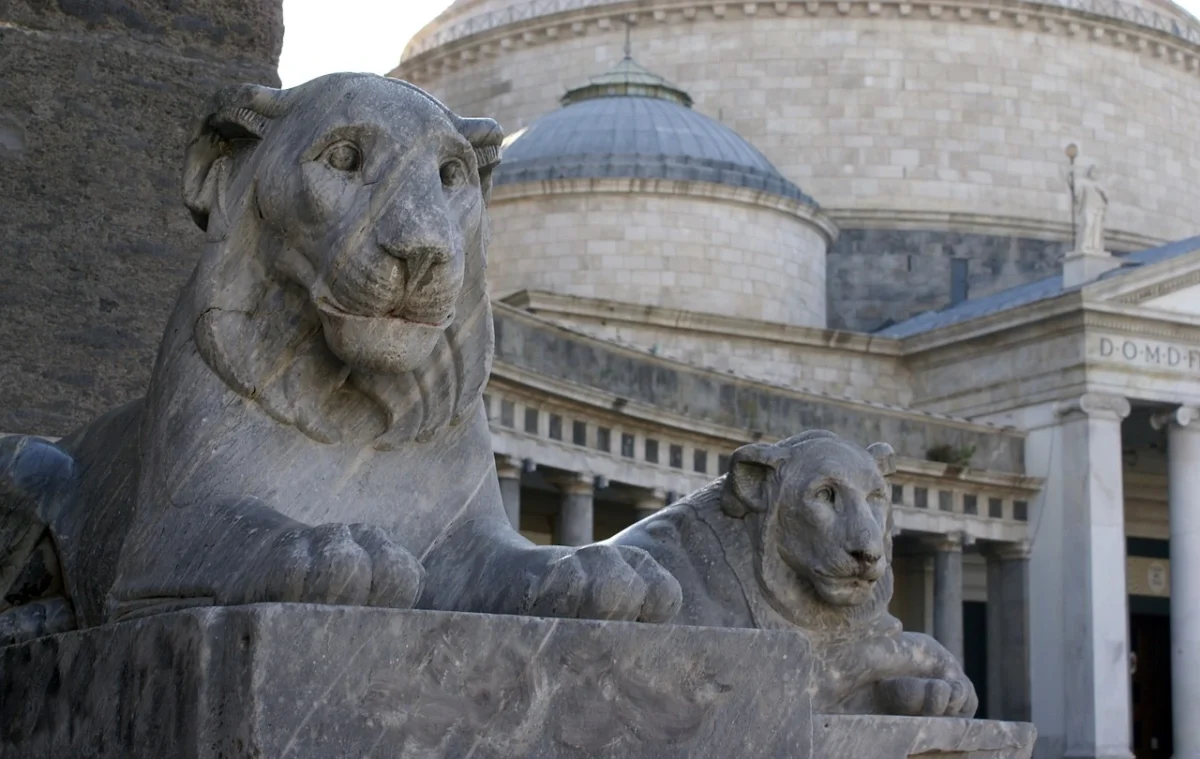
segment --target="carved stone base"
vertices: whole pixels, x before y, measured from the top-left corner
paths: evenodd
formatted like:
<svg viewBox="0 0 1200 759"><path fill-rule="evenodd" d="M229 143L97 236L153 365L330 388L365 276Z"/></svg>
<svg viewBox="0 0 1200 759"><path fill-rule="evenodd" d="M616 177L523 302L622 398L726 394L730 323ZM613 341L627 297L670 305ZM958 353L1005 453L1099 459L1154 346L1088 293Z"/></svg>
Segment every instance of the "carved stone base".
<svg viewBox="0 0 1200 759"><path fill-rule="evenodd" d="M1034 740L1033 726L978 721L813 716L807 688L811 665L804 640L788 633L297 605L265 605L175 613L46 638L0 650L0 756L83 757L430 757L788 757L933 757L1026 759Z"/></svg>
<svg viewBox="0 0 1200 759"><path fill-rule="evenodd" d="M1092 282L1108 271L1120 266L1122 260L1107 252L1085 251L1074 251L1066 254L1063 260L1063 286L1067 288Z"/></svg>

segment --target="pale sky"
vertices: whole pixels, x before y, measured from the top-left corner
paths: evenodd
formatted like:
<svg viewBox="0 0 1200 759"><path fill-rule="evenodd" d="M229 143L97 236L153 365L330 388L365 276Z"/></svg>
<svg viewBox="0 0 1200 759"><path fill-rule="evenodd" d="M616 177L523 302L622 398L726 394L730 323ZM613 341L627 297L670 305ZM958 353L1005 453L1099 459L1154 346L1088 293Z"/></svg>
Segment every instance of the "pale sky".
<svg viewBox="0 0 1200 759"><path fill-rule="evenodd" d="M451 0L284 0L285 37L279 69L283 87L293 86L323 74L341 71L356 71L386 74L399 62L401 52L411 36L448 6ZM1200 0L1180 0L1180 5L1200 17Z"/></svg>
<svg viewBox="0 0 1200 759"><path fill-rule="evenodd" d="M398 64L405 45L416 32L450 5L450 0L283 0L285 38L279 66L279 73L284 87L293 86L328 73L347 71L386 74Z"/></svg>

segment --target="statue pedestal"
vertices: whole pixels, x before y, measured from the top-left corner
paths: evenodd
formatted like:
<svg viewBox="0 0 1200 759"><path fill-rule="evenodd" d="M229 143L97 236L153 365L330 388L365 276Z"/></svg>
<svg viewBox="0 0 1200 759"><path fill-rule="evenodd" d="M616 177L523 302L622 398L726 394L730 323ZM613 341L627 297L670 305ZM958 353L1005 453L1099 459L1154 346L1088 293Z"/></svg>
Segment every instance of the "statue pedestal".
<svg viewBox="0 0 1200 759"><path fill-rule="evenodd" d="M1063 287L1068 288L1092 282L1106 272L1119 267L1121 263L1120 259L1108 252L1078 251L1067 252L1063 259Z"/></svg>
<svg viewBox="0 0 1200 759"><path fill-rule="evenodd" d="M607 757L783 757L799 759L818 757L1023 759L1029 757L1035 734L1031 725L973 720L813 715L807 689L812 663L805 640L790 633L444 613L295 605L263 605L180 612L49 637L0 650L0 756L160 758L273 757Z"/></svg>

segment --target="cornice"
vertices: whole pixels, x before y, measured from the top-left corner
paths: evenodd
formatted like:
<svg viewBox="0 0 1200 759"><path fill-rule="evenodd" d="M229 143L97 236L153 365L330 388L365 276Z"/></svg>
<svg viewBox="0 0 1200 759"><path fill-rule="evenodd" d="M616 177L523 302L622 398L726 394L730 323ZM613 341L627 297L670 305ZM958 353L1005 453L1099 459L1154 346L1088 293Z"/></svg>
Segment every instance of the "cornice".
<svg viewBox="0 0 1200 759"><path fill-rule="evenodd" d="M1167 60L1185 72L1200 76L1200 31L1166 16L1116 0L1069 0L1070 6L1011 0L940 0L936 2L899 0L773 0L769 2L728 2L712 0L536 0L491 13L479 14L441 28L431 24L411 39L394 74L406 78L423 72L440 73L519 46L533 46L550 42L566 34L581 36L593 33L608 33L624 22L660 24L704 18L722 20L772 15L779 16L920 18L1038 30L1126 48Z"/></svg>
<svg viewBox="0 0 1200 759"><path fill-rule="evenodd" d="M1115 298L1116 302L1128 304L1138 304L1144 301L1156 299L1187 288L1200 284L1200 269L1170 280L1143 287L1132 292L1124 294Z"/></svg>
<svg viewBox="0 0 1200 759"><path fill-rule="evenodd" d="M1002 311L902 339L902 349L905 356L910 357L941 348L979 339L1077 311L1082 307L1082 297L1077 289L1027 305Z"/></svg>
<svg viewBox="0 0 1200 759"><path fill-rule="evenodd" d="M1069 222L992 214L915 209L849 208L826 206L825 210L833 221L843 230L856 229L936 230L985 235L1008 236L1067 243L1071 238L1073 233ZM1148 249L1170 242L1166 239L1106 228L1105 235L1107 246L1115 252L1122 253Z"/></svg>
<svg viewBox="0 0 1200 759"><path fill-rule="evenodd" d="M879 413L912 420L931 421L948 426L990 434L995 433L1023 437L1023 433L1017 430L946 415L912 410L902 407L838 396L776 384L694 365L652 354L641 348L598 338L581 331L527 312L502 302L495 302L492 307L498 315L531 324L548 331L557 332L583 343L600 346L607 350L670 369L681 370L735 384L766 389L772 392L802 400L863 412Z"/></svg>
<svg viewBox="0 0 1200 759"><path fill-rule="evenodd" d="M732 450L751 441L747 430L709 423L663 411L654 407L628 401L608 392L550 378L498 360L493 366L492 381L498 381L499 389L535 398L545 403L554 403L578 409L595 417L631 420L653 427L721 443ZM897 456L897 477L905 481L932 481L949 488L967 485L1002 491L1021 497L1036 494L1045 482L1042 478L1022 474L958 467L948 464ZM762 435L755 438L755 442L779 442L779 436ZM998 433L1011 432L1007 429L991 428L989 432Z"/></svg>
<svg viewBox="0 0 1200 759"><path fill-rule="evenodd" d="M1200 284L1200 242L1195 250L1161 261L1142 266L1127 268L1123 276L1099 280L1084 286L1085 297L1090 301L1097 302L1106 301L1114 304L1137 305L1149 300L1161 297L1185 288Z"/></svg>
<svg viewBox="0 0 1200 759"><path fill-rule="evenodd" d="M1200 317L1116 304L1092 303L1086 305L1083 318L1085 326L1090 329L1099 329L1154 338L1200 343Z"/></svg>
<svg viewBox="0 0 1200 759"><path fill-rule="evenodd" d="M736 203L780 212L812 225L831 246L838 238L838 227L823 210L808 203L764 191L709 182L642 178L592 178L588 179L560 179L504 184L494 188L490 202L490 207L498 207L504 203L556 195L601 194L660 194Z"/></svg>
<svg viewBox="0 0 1200 759"><path fill-rule="evenodd" d="M653 306L646 306L610 300L526 290L505 297L503 303L534 313L545 313L628 325L657 327L675 331L691 332L730 338L755 340L804 347L829 349L851 353L864 353L897 358L901 355L899 340L862 333L788 325Z"/></svg>

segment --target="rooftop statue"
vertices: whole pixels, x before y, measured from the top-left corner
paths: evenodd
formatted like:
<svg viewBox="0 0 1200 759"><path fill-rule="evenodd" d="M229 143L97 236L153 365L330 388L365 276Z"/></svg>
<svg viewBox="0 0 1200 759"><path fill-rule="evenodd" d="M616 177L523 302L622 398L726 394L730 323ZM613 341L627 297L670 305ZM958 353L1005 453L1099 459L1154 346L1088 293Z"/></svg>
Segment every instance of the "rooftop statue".
<svg viewBox="0 0 1200 759"><path fill-rule="evenodd" d="M1099 168L1092 164L1081 170L1073 165L1067 175L1067 181L1072 193L1072 201L1073 227L1075 231L1074 251L1095 254L1105 254L1105 219L1109 203L1108 193L1102 183Z"/></svg>
<svg viewBox="0 0 1200 759"><path fill-rule="evenodd" d="M502 506L482 394L493 356L493 325L485 286L488 190L504 134L493 120L461 118L413 85L373 75L334 74L285 91L245 84L218 92L196 126L185 155L183 199L204 235L199 264L181 293L166 330L146 397L111 412L55 444L32 438L7 438L0 449L0 554L3 558L0 640L11 640L194 606L300 602L664 622L673 618L681 601L679 584L641 549L621 546L537 547L512 530Z"/></svg>

